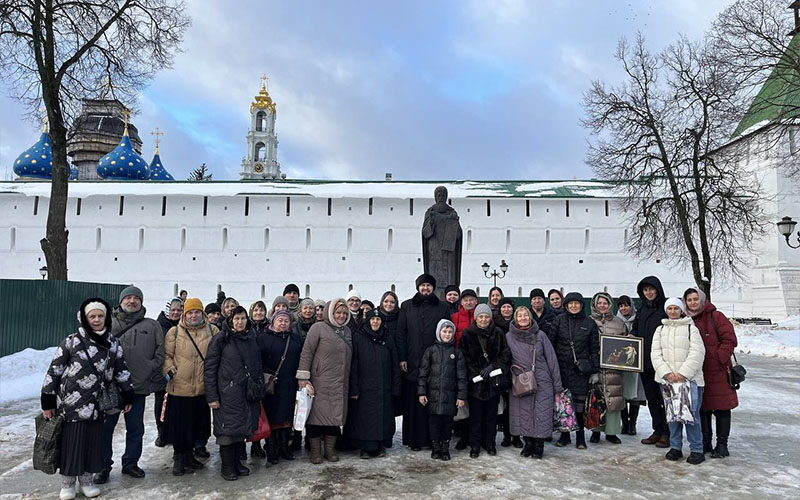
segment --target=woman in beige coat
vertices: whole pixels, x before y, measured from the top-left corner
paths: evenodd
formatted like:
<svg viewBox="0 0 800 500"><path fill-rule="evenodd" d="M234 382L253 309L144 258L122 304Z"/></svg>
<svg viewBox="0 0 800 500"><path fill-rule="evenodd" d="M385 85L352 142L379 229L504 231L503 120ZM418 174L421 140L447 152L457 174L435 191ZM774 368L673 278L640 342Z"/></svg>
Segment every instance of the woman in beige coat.
<svg viewBox="0 0 800 500"><path fill-rule="evenodd" d="M352 356L352 335L347 325L350 315L346 302L340 297L327 303L323 312L323 321L312 325L305 340L296 377L301 388L306 387L315 396L306 425L306 430L310 445L310 461L316 465L322 462L321 446L323 438L325 443L325 457L332 462L338 461L334 446L341 427L345 424L347 415L350 367Z"/></svg>
<svg viewBox="0 0 800 500"><path fill-rule="evenodd" d="M602 389L607 406L607 410L604 425L592 430L591 443L599 443L601 431L606 434L606 440L614 444L621 444L618 434L622 433L622 423L621 412L625 405L623 389L623 372L616 370L600 369L598 386ZM613 313L612 304L612 298L607 292L599 292L594 295L591 302L591 317L597 325L599 335L609 335L624 336L628 335L627 329L623 321L616 317Z"/></svg>
<svg viewBox="0 0 800 500"><path fill-rule="evenodd" d="M184 311L177 325L169 330L165 336L165 356L162 371L168 381L166 389L168 393L164 421L164 443L173 445L173 475L181 476L188 469L200 469L204 465L196 459L193 450L194 444L206 442L210 435L210 410L206 401L204 382L204 363L208 346L212 336L218 332L217 327L210 324L198 298L188 298L184 305ZM207 452L197 455L208 457Z"/></svg>

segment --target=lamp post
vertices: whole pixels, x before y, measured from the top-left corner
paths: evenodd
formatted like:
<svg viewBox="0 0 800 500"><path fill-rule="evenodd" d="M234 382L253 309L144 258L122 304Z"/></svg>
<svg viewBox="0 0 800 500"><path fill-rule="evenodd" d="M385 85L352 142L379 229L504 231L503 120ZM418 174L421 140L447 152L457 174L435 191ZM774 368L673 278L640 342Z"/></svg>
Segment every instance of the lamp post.
<svg viewBox="0 0 800 500"><path fill-rule="evenodd" d="M494 281L494 287L498 286L497 285L497 278L501 279L504 278L509 267L505 260L501 260L500 269L501 273L498 273L497 270L492 269L492 273L489 274L490 266L487 262L483 263L481 267L483 271L486 278L492 278Z"/></svg>
<svg viewBox="0 0 800 500"><path fill-rule="evenodd" d="M780 221L776 223L776 224L781 235L785 237L786 242L789 247L795 249L800 248L800 231L797 232L797 246L793 245L790 241L790 237L792 234L797 223L792 218L788 216L784 216Z"/></svg>
<svg viewBox="0 0 800 500"><path fill-rule="evenodd" d="M48 271L48 270L47 266L43 266L39 269L40 275L41 275L43 280L46 279Z"/></svg>

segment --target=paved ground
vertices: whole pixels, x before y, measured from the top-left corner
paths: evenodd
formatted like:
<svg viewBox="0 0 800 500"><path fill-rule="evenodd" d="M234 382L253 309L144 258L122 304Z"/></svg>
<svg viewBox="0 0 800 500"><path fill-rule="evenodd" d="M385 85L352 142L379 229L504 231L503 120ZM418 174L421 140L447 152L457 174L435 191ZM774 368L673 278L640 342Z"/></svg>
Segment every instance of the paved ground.
<svg viewBox="0 0 800 500"><path fill-rule="evenodd" d="M266 470L261 463L249 463L255 475L227 483L218 476L219 463L215 445L205 470L178 478L171 476L171 449L155 449L151 411L149 416L144 455L140 463L148 477L140 481L122 475L115 469L108 484L102 486L102 498L147 499L228 498L232 495L248 498L302 498L306 500L341 498L566 498L631 498L800 499L800 362L740 355L749 375L740 393L741 406L734 411L731 443L732 456L723 460L710 460L698 466L664 461L663 451L638 443L649 430L649 416L643 407L639 425L640 436L623 438L623 445L615 446L603 441L583 452L571 447L559 449L547 443L544 461L520 458L518 450L499 448L499 456L470 459L465 452L455 452L452 462L431 461L427 452L414 453L401 446L399 432L386 458L365 460L347 453L338 464L310 465L305 455ZM57 498L60 479L32 470L30 459L33 439L33 421L39 401L29 400L0 408L0 498ZM119 457L124 445L124 424L119 425L114 449Z"/></svg>

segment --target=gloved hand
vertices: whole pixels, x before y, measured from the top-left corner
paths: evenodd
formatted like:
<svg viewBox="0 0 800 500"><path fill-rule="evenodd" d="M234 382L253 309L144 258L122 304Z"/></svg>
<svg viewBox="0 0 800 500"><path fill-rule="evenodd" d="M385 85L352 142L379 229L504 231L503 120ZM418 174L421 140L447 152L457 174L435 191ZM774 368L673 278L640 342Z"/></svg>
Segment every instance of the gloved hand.
<svg viewBox="0 0 800 500"><path fill-rule="evenodd" d="M600 380L600 375L599 373L595 373L591 375L589 381L591 384L595 384L599 382Z"/></svg>
<svg viewBox="0 0 800 500"><path fill-rule="evenodd" d="M489 376L490 372L494 370L493 364L489 364L481 370L480 375L484 380L488 380L490 375Z"/></svg>

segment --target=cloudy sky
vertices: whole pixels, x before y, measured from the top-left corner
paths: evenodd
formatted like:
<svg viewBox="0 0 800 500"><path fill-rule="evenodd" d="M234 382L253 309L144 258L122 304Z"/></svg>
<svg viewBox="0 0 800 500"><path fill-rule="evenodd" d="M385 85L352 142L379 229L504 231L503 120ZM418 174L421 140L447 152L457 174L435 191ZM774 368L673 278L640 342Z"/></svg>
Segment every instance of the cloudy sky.
<svg viewBox="0 0 800 500"><path fill-rule="evenodd" d="M160 153L167 169L180 179L205 161L217 179L237 179L249 124L249 106L265 72L269 77L269 92L277 103L278 159L289 178L352 179L382 179L385 172L392 172L395 179L564 179L592 177L584 162L587 134L580 126L582 94L593 78L616 82L621 70L612 57L618 39L642 31L655 51L682 34L698 38L730 0L591 1L583 0L414 1L392 2L244 1L192 0L187 3L193 23L172 69L160 72L140 98L138 115L132 118L145 142L143 154L148 161L155 150L149 132L158 127L165 132ZM5 85L0 100L0 178L10 178L13 159L37 139L41 124L26 121L22 108L7 96Z"/></svg>

